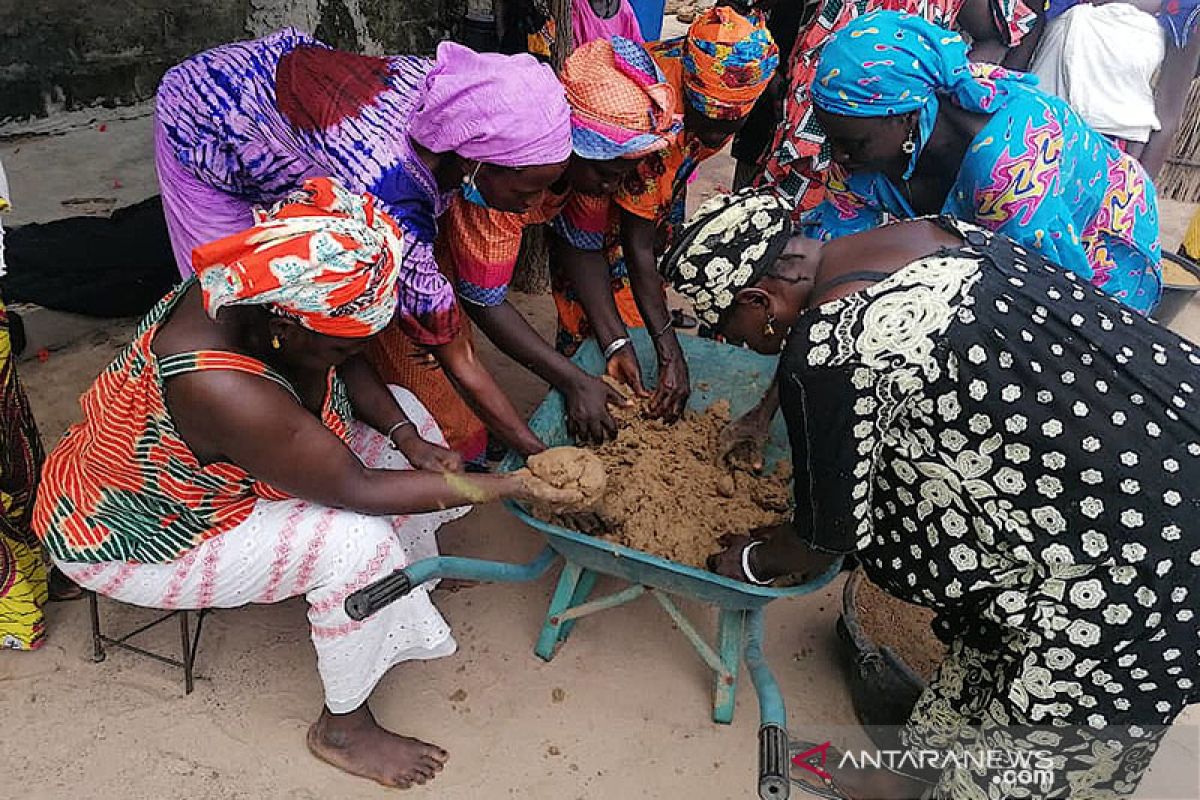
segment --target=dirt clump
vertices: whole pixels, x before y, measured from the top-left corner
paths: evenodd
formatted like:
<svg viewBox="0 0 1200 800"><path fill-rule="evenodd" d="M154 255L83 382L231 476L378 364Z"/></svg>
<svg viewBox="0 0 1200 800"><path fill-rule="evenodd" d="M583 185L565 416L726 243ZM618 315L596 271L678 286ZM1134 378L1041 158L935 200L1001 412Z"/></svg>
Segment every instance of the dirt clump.
<svg viewBox="0 0 1200 800"><path fill-rule="evenodd" d="M609 480L601 502L594 508L594 524L581 526L579 518L563 514L550 520L557 524L605 537L626 546L682 564L705 569L707 556L722 549L716 540L725 533L746 533L754 529L783 522L790 515L790 465L765 476L730 470L717 462L718 435L730 419L729 403L721 400L703 412L688 411L680 421L670 424L643 416L639 405L611 409L619 425L618 438L593 449L606 470Z"/></svg>
<svg viewBox="0 0 1200 800"><path fill-rule="evenodd" d="M933 633L932 624L935 614L932 610L911 604L890 595L862 575L854 598L859 623L867 637L878 647L887 647L927 683L947 654L947 647Z"/></svg>
<svg viewBox="0 0 1200 800"><path fill-rule="evenodd" d="M583 448L565 446L550 448L527 459L527 466L533 475L556 488L578 490L584 496L582 507L591 507L603 497L607 481L605 465L595 454Z"/></svg>

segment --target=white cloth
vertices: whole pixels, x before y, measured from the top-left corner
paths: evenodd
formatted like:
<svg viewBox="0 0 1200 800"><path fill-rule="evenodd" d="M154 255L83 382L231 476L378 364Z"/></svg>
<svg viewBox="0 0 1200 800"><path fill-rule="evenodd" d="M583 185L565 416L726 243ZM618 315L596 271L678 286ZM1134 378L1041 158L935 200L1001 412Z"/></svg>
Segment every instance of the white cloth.
<svg viewBox="0 0 1200 800"><path fill-rule="evenodd" d="M1155 77L1165 57L1166 40L1163 28L1156 17L1126 3L1110 3L1099 6L1084 4L1073 7L1047 24L1031 67L1031 72L1038 76L1040 88L1067 101L1082 118L1102 134L1136 142L1147 142L1152 132L1162 128L1155 109L1154 89Z"/></svg>
<svg viewBox="0 0 1200 800"><path fill-rule="evenodd" d="M327 708L334 713L348 713L363 704L385 672L400 661L450 656L457 648L450 629L429 598L427 584L358 623L347 617L343 606L346 596L395 570L437 554L436 530L443 524L470 511L467 507L432 513L389 517L368 515L292 500L280 501L260 500L244 523L197 546L176 562L161 564L55 562L70 579L98 593L135 606L169 609L227 608L253 603L272 603L304 593ZM354 422L353 449L367 466L385 469L411 469L409 463L377 432ZM425 440L445 445L445 440L429 413L409 391L391 386L394 395Z"/></svg>
<svg viewBox="0 0 1200 800"><path fill-rule="evenodd" d="M2 162L0 162L0 276L6 275L6 264L4 254L4 234L2 214L10 210L11 204L11 197L7 179Z"/></svg>

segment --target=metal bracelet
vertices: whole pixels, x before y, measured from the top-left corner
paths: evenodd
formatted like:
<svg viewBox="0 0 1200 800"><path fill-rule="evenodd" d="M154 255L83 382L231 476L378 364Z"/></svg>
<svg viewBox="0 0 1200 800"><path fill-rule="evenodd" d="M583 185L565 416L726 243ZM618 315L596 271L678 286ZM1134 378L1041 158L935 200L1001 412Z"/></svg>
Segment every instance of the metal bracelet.
<svg viewBox="0 0 1200 800"><path fill-rule="evenodd" d="M741 566L744 575L750 583L761 586L769 586L773 582L770 580L764 581L755 576L751 570L749 562L749 555L752 550L763 543L762 540L755 540L746 545L741 554Z"/></svg>
<svg viewBox="0 0 1200 800"><path fill-rule="evenodd" d="M623 348L631 344L631 340L626 337L619 337L605 347L603 355L606 361L610 359L614 354Z"/></svg>
<svg viewBox="0 0 1200 800"><path fill-rule="evenodd" d="M667 332L673 328L674 321L668 314L668 318L667 322L662 329L655 332L652 331L650 335L654 339L658 339L664 336Z"/></svg>
<svg viewBox="0 0 1200 800"><path fill-rule="evenodd" d="M405 419L393 425L387 432L385 436L388 441L391 448L396 451L400 451L400 448L392 438L395 432L407 425L415 425L410 419Z"/></svg>

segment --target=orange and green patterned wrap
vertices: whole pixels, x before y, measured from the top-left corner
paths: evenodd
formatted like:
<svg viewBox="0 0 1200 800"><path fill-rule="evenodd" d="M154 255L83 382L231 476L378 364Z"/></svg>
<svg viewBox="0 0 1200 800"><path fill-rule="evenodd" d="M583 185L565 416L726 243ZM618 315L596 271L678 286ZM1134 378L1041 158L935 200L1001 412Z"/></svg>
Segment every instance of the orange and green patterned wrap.
<svg viewBox="0 0 1200 800"><path fill-rule="evenodd" d="M163 398L164 381L171 376L199 370L231 370L259 375L290 389L285 379L260 361L232 352L202 351L158 358L150 347L159 328L192 284L190 280L156 306L141 324L134 340L105 370L81 399L83 421L70 429L46 461L33 515L33 529L57 560L80 562L128 561L138 563L161 563L175 560L191 548L242 523L259 499L287 499L287 495L255 479L240 467L226 461L202 465L176 430ZM345 387L332 369L321 418L324 425L345 441L351 416Z"/></svg>
<svg viewBox="0 0 1200 800"><path fill-rule="evenodd" d="M254 227L194 249L193 266L199 279L208 313L214 318L221 308L231 305L263 305L317 333L344 338L366 338L381 331L391 321L397 306L398 265L402 257L401 235L393 219L377 208L374 196L349 192L332 178L315 178L269 212L257 211Z"/></svg>
<svg viewBox="0 0 1200 800"><path fill-rule="evenodd" d="M683 51L684 91L693 108L712 119L737 119L748 115L776 71L779 61L779 52L760 12L753 12L746 17L726 6L719 6L703 12L689 28Z"/></svg>

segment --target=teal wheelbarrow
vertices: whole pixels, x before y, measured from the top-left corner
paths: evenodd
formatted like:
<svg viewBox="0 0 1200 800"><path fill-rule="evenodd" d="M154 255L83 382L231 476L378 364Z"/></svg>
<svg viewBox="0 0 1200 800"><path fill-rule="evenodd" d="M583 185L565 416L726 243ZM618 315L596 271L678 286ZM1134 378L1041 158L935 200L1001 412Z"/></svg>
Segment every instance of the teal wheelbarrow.
<svg viewBox="0 0 1200 800"><path fill-rule="evenodd" d="M838 574L840 563L810 582L785 588L759 587L673 562L599 538L550 524L531 516L522 505L510 502L506 505L523 521L546 536L547 546L531 563L515 564L459 557L437 557L419 561L350 595L344 604L349 617L361 620L427 581L438 578L499 582L527 582L543 576L560 558L565 562L534 652L549 662L581 618L631 602L646 594L654 598L714 673L713 721L731 723L740 665L744 658L757 694L760 710L758 795L765 800L780 800L789 796L789 748L784 701L762 652L764 606L775 599L802 596L822 587ZM728 400L735 415L757 403L772 381L776 360L709 340L681 337L694 387L688 407L699 411L722 399ZM566 429L564 400L556 391L548 396L530 420L530 427L550 446L573 443ZM710 644L675 603L676 595L709 604L719 611L716 644ZM786 433L781 419L775 419L765 456L769 467L786 455ZM604 358L592 341L576 354L575 363L595 375L604 372ZM593 599L592 594L600 575L614 576L627 584L617 592ZM640 329L632 332L637 351L652 354L650 338ZM654 358L641 358L646 385L654 385ZM511 453L500 468L508 472L522 466L520 458Z"/></svg>

